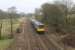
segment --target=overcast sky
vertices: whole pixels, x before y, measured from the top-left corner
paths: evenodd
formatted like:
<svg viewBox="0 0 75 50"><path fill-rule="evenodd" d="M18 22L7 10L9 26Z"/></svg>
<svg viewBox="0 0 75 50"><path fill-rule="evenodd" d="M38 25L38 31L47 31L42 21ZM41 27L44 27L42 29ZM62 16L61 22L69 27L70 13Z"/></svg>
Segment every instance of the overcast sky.
<svg viewBox="0 0 75 50"><path fill-rule="evenodd" d="M53 0L0 0L0 9L6 10L11 7L14 6L16 7L19 12L23 12L28 13L34 12L35 7L36 8L39 8L43 3L47 2L51 2Z"/></svg>
<svg viewBox="0 0 75 50"><path fill-rule="evenodd" d="M43 3L48 2L48 0L0 0L0 9L6 10L11 7L10 7L15 6L19 12L26 12L26 13L31 13L31 12L34 12L34 10L35 8L39 8ZM50 1L50 0L49 1Z"/></svg>

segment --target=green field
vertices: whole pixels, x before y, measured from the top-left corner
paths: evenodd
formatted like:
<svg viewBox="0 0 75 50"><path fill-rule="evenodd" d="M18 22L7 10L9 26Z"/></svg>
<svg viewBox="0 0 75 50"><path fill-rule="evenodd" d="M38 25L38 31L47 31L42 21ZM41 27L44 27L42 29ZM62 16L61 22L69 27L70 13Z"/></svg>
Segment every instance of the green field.
<svg viewBox="0 0 75 50"><path fill-rule="evenodd" d="M0 19L0 23L2 23L2 29L1 33L2 31L1 35L2 39L0 41L0 50L3 50L9 46L11 42L13 42L14 39L9 39L8 36L9 35L11 34L11 28L10 19L2 19L1 21ZM20 23L20 19L19 18L17 19L13 19L13 32L15 32L17 28L18 28Z"/></svg>
<svg viewBox="0 0 75 50"><path fill-rule="evenodd" d="M9 46L13 41L15 39L3 39L5 40L0 40L0 50L5 50L8 46L9 48Z"/></svg>

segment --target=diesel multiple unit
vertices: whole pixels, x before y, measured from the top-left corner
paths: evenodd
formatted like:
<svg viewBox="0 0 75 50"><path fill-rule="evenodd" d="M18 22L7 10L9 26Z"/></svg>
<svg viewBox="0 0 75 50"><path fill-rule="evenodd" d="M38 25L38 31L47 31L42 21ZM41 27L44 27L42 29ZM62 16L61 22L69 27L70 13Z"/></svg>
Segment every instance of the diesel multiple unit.
<svg viewBox="0 0 75 50"><path fill-rule="evenodd" d="M38 32L45 32L44 24L34 19L31 19L31 23L34 29Z"/></svg>

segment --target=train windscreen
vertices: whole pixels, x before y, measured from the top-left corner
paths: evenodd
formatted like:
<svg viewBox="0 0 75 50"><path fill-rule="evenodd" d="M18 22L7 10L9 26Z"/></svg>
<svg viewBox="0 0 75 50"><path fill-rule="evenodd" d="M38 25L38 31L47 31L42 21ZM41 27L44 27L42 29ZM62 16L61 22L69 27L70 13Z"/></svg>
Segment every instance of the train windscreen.
<svg viewBox="0 0 75 50"><path fill-rule="evenodd" d="M39 28L44 28L44 25L39 25Z"/></svg>

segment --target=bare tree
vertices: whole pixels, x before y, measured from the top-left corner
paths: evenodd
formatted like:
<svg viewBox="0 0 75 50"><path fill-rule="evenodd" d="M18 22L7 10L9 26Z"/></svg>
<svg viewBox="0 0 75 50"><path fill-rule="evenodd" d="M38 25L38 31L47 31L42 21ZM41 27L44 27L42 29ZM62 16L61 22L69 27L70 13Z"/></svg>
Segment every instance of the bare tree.
<svg viewBox="0 0 75 50"><path fill-rule="evenodd" d="M66 16L66 25L67 23L71 24L70 13L72 9L73 4L73 0L62 0L62 4L63 4L68 8L64 10L66 11L64 12Z"/></svg>
<svg viewBox="0 0 75 50"><path fill-rule="evenodd" d="M15 13L16 15L16 7L13 6L13 7L8 8L8 12L10 17L11 29L11 39L13 36L13 18Z"/></svg>

